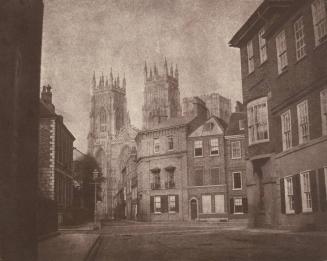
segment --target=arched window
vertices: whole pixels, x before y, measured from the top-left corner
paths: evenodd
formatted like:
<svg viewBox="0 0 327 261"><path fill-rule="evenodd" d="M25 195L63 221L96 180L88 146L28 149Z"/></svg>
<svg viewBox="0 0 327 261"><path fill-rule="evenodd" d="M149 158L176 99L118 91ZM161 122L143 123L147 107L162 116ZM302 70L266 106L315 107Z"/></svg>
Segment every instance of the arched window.
<svg viewBox="0 0 327 261"><path fill-rule="evenodd" d="M106 131L106 125L107 121L106 116L106 112L104 108L103 107L100 111L100 130L101 132Z"/></svg>

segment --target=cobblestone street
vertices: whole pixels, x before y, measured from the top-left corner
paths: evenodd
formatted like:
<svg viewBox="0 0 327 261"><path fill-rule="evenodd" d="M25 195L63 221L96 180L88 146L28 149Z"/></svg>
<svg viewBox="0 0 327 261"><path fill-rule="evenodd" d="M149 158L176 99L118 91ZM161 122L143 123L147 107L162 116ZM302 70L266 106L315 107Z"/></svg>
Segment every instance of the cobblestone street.
<svg viewBox="0 0 327 261"><path fill-rule="evenodd" d="M255 230L249 230L239 226L235 227L225 224L200 224L196 223L162 224L120 222L108 223L103 227L102 236L102 241L100 245L96 256L94 260L112 261L143 260L160 261L167 260L171 261L194 260L245 261L263 261L267 260L276 261L290 260L305 261L320 261L327 260L327 234L320 232L311 232L293 233L285 231Z"/></svg>

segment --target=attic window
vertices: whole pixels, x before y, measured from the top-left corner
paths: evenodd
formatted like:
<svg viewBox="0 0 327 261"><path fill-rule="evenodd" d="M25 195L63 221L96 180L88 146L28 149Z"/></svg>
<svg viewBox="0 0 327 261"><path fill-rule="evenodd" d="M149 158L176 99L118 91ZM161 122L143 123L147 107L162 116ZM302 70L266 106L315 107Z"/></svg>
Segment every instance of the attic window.
<svg viewBox="0 0 327 261"><path fill-rule="evenodd" d="M245 121L243 120L239 120L239 130L244 130L245 128Z"/></svg>
<svg viewBox="0 0 327 261"><path fill-rule="evenodd" d="M211 131L214 127L214 123L212 122L207 122L209 123L205 123L203 129L205 131Z"/></svg>

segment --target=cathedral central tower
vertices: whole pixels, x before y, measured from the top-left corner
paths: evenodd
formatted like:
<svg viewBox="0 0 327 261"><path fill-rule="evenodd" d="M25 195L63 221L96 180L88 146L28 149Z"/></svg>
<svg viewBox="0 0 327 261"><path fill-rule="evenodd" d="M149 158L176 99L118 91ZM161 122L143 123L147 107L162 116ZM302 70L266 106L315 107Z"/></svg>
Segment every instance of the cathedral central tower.
<svg viewBox="0 0 327 261"><path fill-rule="evenodd" d="M144 72L145 86L144 91L143 118L143 128L146 129L155 128L159 124L171 118L181 116L180 96L179 87L179 76L177 64L174 71L172 64L168 70L167 60L165 58L164 65L164 71L160 74L155 63L154 67L149 69L145 61Z"/></svg>

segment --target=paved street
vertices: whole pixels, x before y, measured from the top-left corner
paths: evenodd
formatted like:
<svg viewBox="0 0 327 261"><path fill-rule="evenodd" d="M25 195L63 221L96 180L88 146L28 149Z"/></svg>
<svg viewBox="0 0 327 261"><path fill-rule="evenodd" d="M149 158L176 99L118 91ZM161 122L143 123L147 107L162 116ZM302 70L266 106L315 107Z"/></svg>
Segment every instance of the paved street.
<svg viewBox="0 0 327 261"><path fill-rule="evenodd" d="M175 224L161 223L157 224L128 222L127 221L107 223L104 227L102 233L103 239L97 253L95 260L104 261L125 261L130 260L136 261L140 260L159 261L167 260L172 261L201 260L206 261L211 260L232 261L236 260L247 261L281 261L285 260L308 261L320 261L327 260L327 233L315 233L311 232L295 233L290 233L282 231L256 230L246 230L241 227L232 227L227 224L195 224L183 223Z"/></svg>

